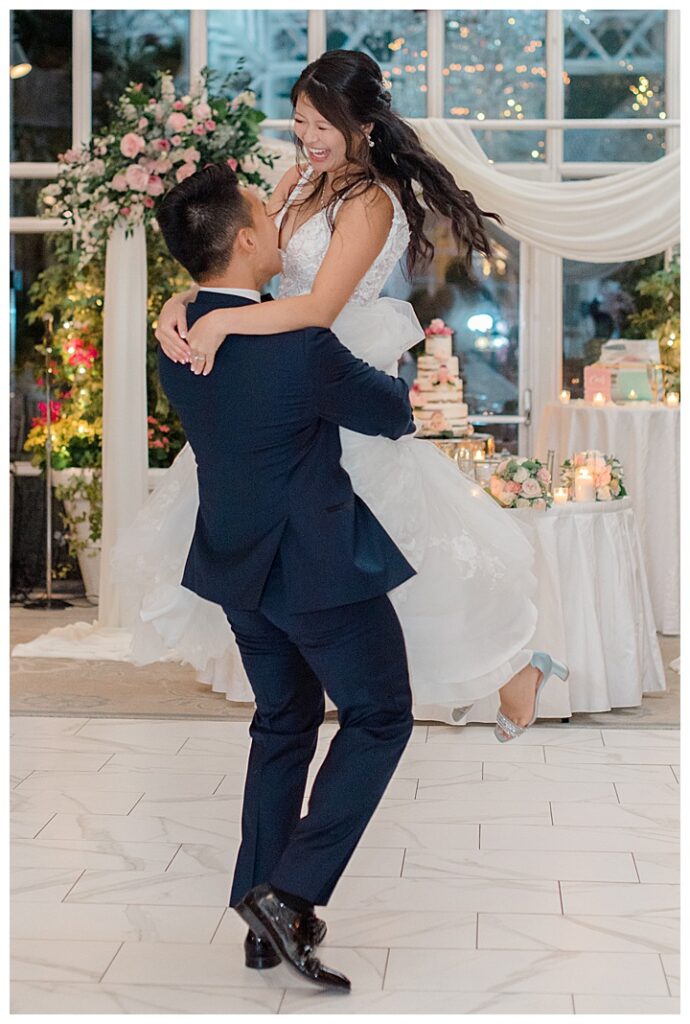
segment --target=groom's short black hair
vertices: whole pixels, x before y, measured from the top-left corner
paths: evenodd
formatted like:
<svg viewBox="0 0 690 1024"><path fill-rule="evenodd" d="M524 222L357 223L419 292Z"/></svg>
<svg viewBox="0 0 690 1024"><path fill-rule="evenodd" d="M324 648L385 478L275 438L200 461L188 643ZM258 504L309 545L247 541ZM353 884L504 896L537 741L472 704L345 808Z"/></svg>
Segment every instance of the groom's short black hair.
<svg viewBox="0 0 690 1024"><path fill-rule="evenodd" d="M209 164L175 186L162 200L156 218L170 253L190 274L194 280L200 282L224 270L230 260L238 231L253 224L251 207L240 191L237 175L226 165Z"/></svg>

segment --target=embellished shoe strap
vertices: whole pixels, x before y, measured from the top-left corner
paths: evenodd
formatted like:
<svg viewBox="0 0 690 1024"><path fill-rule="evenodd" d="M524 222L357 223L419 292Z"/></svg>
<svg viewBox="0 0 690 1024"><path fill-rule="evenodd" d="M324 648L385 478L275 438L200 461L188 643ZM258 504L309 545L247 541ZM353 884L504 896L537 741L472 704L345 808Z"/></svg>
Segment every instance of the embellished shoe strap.
<svg viewBox="0 0 690 1024"><path fill-rule="evenodd" d="M509 735L513 738L517 737L525 731L524 728L516 724L499 709L497 712L496 720L500 727Z"/></svg>

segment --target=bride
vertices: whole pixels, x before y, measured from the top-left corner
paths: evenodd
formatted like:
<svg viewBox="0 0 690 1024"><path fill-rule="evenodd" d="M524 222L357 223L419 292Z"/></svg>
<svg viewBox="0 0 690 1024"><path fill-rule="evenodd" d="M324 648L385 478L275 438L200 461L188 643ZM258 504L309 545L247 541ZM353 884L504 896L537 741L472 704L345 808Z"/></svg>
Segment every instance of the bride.
<svg viewBox="0 0 690 1024"><path fill-rule="evenodd" d="M433 256L433 246L424 233L424 210L413 189L418 186L427 207L450 219L454 238L469 269L474 249L489 258L492 248L480 220L484 215L468 192L459 189L448 171L423 148L415 132L392 109L379 66L366 54L342 50L328 52L306 67L291 91L299 163L285 174L272 195L268 209L278 227L283 266L277 301L211 312L186 331L185 306L196 290L171 298L162 309L156 336L169 358L190 363L190 372L212 373L214 356L227 334L270 334L313 325L329 327L355 355L396 376L399 356L424 337L411 304L378 295L399 259L407 252L407 271ZM464 476L430 441L363 436L341 427L342 462L355 488L418 573L389 594L404 630L416 716L459 724L473 703L498 693L501 702L495 736L505 743L535 719L538 695L549 674L567 675L566 667L526 647L535 629L531 546L521 531L488 495ZM198 501L193 453L187 444L115 551L115 568L141 608L132 653L137 661L151 661L170 650L196 667L199 678L236 700L253 699L232 634L222 610L179 585L193 529Z"/></svg>

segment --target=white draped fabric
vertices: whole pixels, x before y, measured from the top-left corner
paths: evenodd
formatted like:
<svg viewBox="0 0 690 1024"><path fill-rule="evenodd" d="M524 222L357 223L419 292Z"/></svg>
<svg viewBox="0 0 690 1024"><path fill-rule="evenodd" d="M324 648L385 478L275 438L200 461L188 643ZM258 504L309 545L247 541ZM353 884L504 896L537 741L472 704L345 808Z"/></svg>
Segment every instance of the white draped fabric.
<svg viewBox="0 0 690 1024"><path fill-rule="evenodd" d="M680 631L680 409L659 405L637 405L594 407L579 400L562 405L558 401L547 404L540 426L535 455L544 459L549 449L555 450L557 465L574 452L596 449L618 457L622 463L626 489L632 500L643 549L656 628L663 634L677 635Z"/></svg>
<svg viewBox="0 0 690 1024"><path fill-rule="evenodd" d="M103 508L102 551L109 552L117 540L119 530L130 525L147 498L148 451L146 386L147 276L145 229L139 224L128 237L123 227L117 226L108 242L106 254L103 353ZM127 603L114 580L109 557L101 557L98 622L106 628L131 627L137 610Z"/></svg>

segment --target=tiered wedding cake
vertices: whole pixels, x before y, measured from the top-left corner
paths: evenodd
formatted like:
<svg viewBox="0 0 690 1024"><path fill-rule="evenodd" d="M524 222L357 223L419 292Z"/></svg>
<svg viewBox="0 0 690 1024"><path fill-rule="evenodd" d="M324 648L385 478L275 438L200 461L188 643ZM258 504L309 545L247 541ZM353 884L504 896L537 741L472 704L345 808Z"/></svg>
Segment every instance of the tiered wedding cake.
<svg viewBox="0 0 690 1024"><path fill-rule="evenodd" d="M419 428L419 434L462 436L468 432L468 407L463 401L463 383L459 376L459 358L452 354L452 330L439 318L435 318L425 330L425 354L418 358L417 375L410 393L410 399Z"/></svg>

